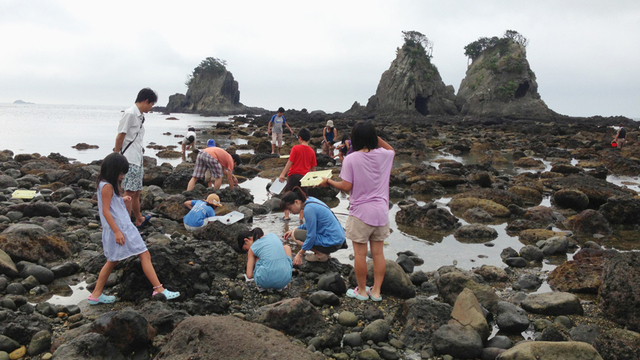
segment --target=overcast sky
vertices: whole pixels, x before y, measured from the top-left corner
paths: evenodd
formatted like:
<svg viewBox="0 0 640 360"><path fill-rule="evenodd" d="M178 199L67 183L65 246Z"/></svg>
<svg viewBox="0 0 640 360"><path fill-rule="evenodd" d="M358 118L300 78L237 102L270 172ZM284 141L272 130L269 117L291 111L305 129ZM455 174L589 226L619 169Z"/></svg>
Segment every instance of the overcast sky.
<svg viewBox="0 0 640 360"><path fill-rule="evenodd" d="M401 31L414 30L425 34L434 44L432 61L437 67L445 83L458 88L468 66L463 47L480 37L502 36L506 29L516 30L529 39L527 58L536 75L541 97L552 110L572 116L617 115L640 118L640 0L489 1L396 0L338 1L175 1L0 0L0 104L20 99L34 103L125 106L131 104L140 88L151 87L159 93L159 105L166 105L169 94L186 93L185 79L206 56L223 59L239 84L241 103L274 110L278 107L345 112L356 101L364 105L375 92L382 73L388 69L403 41Z"/></svg>

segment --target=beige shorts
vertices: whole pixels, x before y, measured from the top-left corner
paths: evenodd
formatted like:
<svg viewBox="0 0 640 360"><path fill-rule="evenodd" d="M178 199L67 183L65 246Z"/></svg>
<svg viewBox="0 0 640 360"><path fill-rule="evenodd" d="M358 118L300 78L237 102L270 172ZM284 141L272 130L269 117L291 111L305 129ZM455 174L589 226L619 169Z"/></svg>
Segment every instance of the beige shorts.
<svg viewBox="0 0 640 360"><path fill-rule="evenodd" d="M355 216L349 216L346 222L346 238L356 243L367 243L371 241L384 241L389 236L390 232L389 222L383 226L371 226L363 222Z"/></svg>
<svg viewBox="0 0 640 360"><path fill-rule="evenodd" d="M278 147L282 147L283 139L283 134L281 133L278 134L274 132L272 132L272 144L277 146Z"/></svg>

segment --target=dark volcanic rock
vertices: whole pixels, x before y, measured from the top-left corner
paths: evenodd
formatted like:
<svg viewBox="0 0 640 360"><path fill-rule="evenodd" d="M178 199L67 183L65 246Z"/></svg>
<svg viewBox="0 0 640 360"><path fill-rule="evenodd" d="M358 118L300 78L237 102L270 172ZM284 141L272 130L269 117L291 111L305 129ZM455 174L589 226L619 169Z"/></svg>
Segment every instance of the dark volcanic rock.
<svg viewBox="0 0 640 360"><path fill-rule="evenodd" d="M574 255L572 260L566 261L562 264L558 266L549 274L548 281L553 288L560 291L578 293L588 293L597 294L602 282L603 265L606 258L617 255L617 251L613 250L587 249L582 249Z"/></svg>
<svg viewBox="0 0 640 360"><path fill-rule="evenodd" d="M412 346L418 344L426 344L430 343L436 330L447 323L451 317L452 306L447 304L432 300L425 296L418 296L404 302L396 314L396 319L403 324L403 330L400 339L405 345Z"/></svg>
<svg viewBox="0 0 640 360"><path fill-rule="evenodd" d="M640 199L628 197L622 198L609 198L607 202L600 207L599 211L604 217L607 220L612 224L640 224Z"/></svg>
<svg viewBox="0 0 640 360"><path fill-rule="evenodd" d="M401 266L395 262L387 259L386 262L386 270L383 282L381 288L381 293L395 296L406 299L415 296L415 288L410 279ZM367 286L373 286L373 282L374 278L373 273L373 261L367 261ZM349 281L353 286L357 285L355 278L355 272L353 269L349 275Z"/></svg>
<svg viewBox="0 0 640 360"><path fill-rule="evenodd" d="M149 344L151 338L147 321L141 314L131 308L127 308L121 311L112 311L102 315L95 320L91 326L90 332L94 332L102 335L108 338L110 342L124 354L128 354L136 350L144 348Z"/></svg>
<svg viewBox="0 0 640 360"><path fill-rule="evenodd" d="M459 226L458 219L446 210L447 209L439 208L433 203L429 203L423 206L420 206L416 204L401 207L400 211L396 213L396 221L398 224L438 230L449 230L454 229Z"/></svg>
<svg viewBox="0 0 640 360"><path fill-rule="evenodd" d="M258 308L252 318L253 321L267 326L273 329L282 331L287 334L300 337L315 335L317 330L325 326L324 319L318 310L309 301L298 298L291 298Z"/></svg>
<svg viewBox="0 0 640 360"><path fill-rule="evenodd" d="M640 253L636 252L627 252L606 258L604 265L602 280L602 285L599 292L600 308L604 314L614 321L625 326L629 329L637 332L640 331Z"/></svg>
<svg viewBox="0 0 640 360"><path fill-rule="evenodd" d="M324 356L295 345L284 335L278 331L268 328L263 325L241 320L233 316L222 316L218 317L204 316L199 316L187 319L180 323L172 334L170 340L161 350L155 359L187 360L196 358L203 359L226 359L230 360L253 359L292 360L322 360ZM198 345L194 347L194 334L199 334L197 341Z"/></svg>
<svg viewBox="0 0 640 360"><path fill-rule="evenodd" d="M603 359L629 360L636 359L640 359L640 335L639 333L623 329L611 329L600 334L594 341L594 346L599 352Z"/></svg>
<svg viewBox="0 0 640 360"><path fill-rule="evenodd" d="M14 224L3 231L0 235L0 248L15 259L23 259L32 262L38 262L39 260L52 261L67 258L69 255L69 244L57 236L53 236L47 235L46 231L40 226L28 224Z"/></svg>
<svg viewBox="0 0 640 360"><path fill-rule="evenodd" d="M567 228L572 230L577 234L582 234L590 236L597 234L608 235L612 233L612 231L606 218L598 211L591 209L587 209L578 214L567 219L563 223Z"/></svg>
<svg viewBox="0 0 640 360"><path fill-rule="evenodd" d="M105 360L123 360L127 359L120 352L105 336L95 333L88 333L72 339L57 348L53 355L53 359L67 359L90 360L100 359Z"/></svg>

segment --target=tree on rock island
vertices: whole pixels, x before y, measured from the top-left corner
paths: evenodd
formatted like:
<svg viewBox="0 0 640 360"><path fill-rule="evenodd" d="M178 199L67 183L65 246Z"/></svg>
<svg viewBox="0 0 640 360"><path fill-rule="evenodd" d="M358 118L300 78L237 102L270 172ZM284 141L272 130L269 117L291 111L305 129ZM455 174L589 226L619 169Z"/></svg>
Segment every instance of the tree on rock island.
<svg viewBox="0 0 640 360"><path fill-rule="evenodd" d="M240 95L238 82L234 80L233 74L226 69L227 61L216 58L208 57L199 64L188 77L186 83L188 89L186 95L182 94L170 95L166 110L170 112L176 112L199 113L205 115L225 115L243 113L249 112L249 108L240 103Z"/></svg>
<svg viewBox="0 0 640 360"><path fill-rule="evenodd" d="M456 99L456 105L462 115L502 117L517 119L525 119L548 120L559 116L547 107L538 94L536 78L526 58L526 47L528 40L516 31L507 30L503 37L481 38L465 46L465 53L472 61L460 86Z"/></svg>
<svg viewBox="0 0 640 360"><path fill-rule="evenodd" d="M396 112L417 113L424 115L431 115L458 114L455 105L455 96L453 87L444 84L436 67L431 62L432 57L433 45L425 35L416 31L403 31L404 45L397 50L397 56L388 70L383 73L375 95L368 100L367 110L382 113Z"/></svg>

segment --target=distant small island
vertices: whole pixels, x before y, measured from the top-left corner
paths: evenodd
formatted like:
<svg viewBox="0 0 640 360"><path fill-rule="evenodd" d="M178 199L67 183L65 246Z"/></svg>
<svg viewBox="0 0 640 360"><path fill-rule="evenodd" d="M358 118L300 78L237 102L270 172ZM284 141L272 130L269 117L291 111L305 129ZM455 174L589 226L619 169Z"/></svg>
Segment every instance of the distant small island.
<svg viewBox="0 0 640 360"><path fill-rule="evenodd" d="M17 100L12 103L14 104L33 104L35 103L27 102L26 102L22 100Z"/></svg>

